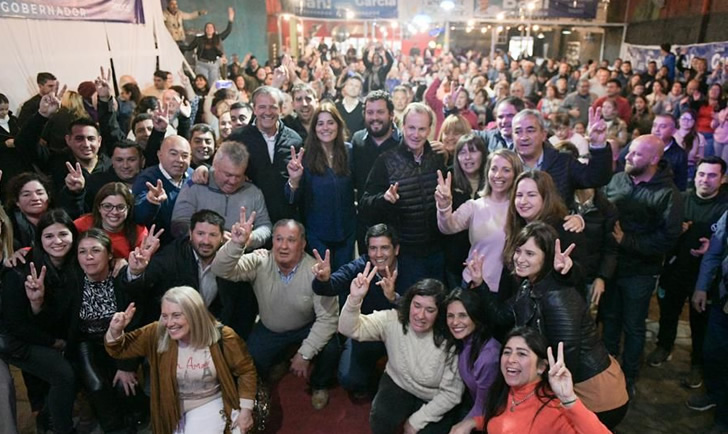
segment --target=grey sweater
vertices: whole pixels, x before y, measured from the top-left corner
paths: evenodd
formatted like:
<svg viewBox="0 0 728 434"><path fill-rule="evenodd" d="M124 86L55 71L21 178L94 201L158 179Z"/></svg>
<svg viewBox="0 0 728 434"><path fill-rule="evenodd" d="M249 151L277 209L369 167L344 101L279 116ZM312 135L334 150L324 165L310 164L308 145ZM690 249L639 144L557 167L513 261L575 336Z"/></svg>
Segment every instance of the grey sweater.
<svg viewBox="0 0 728 434"><path fill-rule="evenodd" d="M257 248L263 246L270 237L272 225L268 214L263 195L260 189L251 183L247 182L237 191L232 194L226 194L221 191L214 181L213 170L212 168L209 175L209 181L207 185L193 184L188 184L183 187L177 198L172 215L171 227L173 236L178 237L186 235L190 228L190 218L195 212L205 209L214 211L222 215L225 219L225 230L229 231L234 223L238 222L240 217L240 208L244 206L249 217L253 211L257 212L254 224L254 229L250 237L248 248Z"/></svg>

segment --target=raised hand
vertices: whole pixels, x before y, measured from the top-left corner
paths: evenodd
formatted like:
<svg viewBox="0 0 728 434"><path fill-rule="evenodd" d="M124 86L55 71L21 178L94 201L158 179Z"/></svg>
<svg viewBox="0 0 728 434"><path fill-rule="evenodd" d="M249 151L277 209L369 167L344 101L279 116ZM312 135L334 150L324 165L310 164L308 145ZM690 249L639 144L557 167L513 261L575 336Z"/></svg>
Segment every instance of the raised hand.
<svg viewBox="0 0 728 434"><path fill-rule="evenodd" d="M367 262L364 270L353 279L350 288L350 297L354 298L357 301L362 301L368 292L370 283L372 282L377 271L376 267L372 266L371 262Z"/></svg>
<svg viewBox="0 0 728 434"><path fill-rule="evenodd" d="M256 213L254 210L248 218L245 207L241 207L240 212L240 220L233 225L231 229L231 241L243 247L245 247L253 230Z"/></svg>
<svg viewBox="0 0 728 434"><path fill-rule="evenodd" d="M37 271L34 263L30 263L30 274L27 276L25 284L26 294L31 303L42 303L43 301L45 291L44 282L45 276L47 271L45 266L41 267L40 275Z"/></svg>
<svg viewBox="0 0 728 434"><path fill-rule="evenodd" d="M161 244L159 238L164 233L164 229L161 229L155 233L156 226L152 225L147 235L140 246L136 248L130 253L127 261L128 263L128 268L130 273L137 276L142 274L145 270L154 254L159 248Z"/></svg>
<svg viewBox="0 0 728 434"><path fill-rule="evenodd" d="M38 112L44 117L48 118L57 112L60 108L61 98L66 91L67 87L64 85L62 89L58 90L55 92L51 92L43 96L41 99Z"/></svg>
<svg viewBox="0 0 728 434"><path fill-rule="evenodd" d="M44 281L46 273L46 267L42 266L40 274L38 274L34 263L30 263L30 274L27 276L25 284L26 295L30 302L33 313L36 314L40 311L44 301L45 290Z"/></svg>
<svg viewBox="0 0 728 434"><path fill-rule="evenodd" d="M160 104L157 108L152 115L152 119L153 125L155 130L162 132L166 132L169 124L169 118L168 107Z"/></svg>
<svg viewBox="0 0 728 434"><path fill-rule="evenodd" d="M451 191L452 177L452 173L448 172L447 176L448 177L444 178L442 173L439 169L437 172L438 180L438 184L435 191L435 197L438 209L444 210L452 206L452 195Z"/></svg>
<svg viewBox="0 0 728 434"><path fill-rule="evenodd" d="M287 169L289 177L289 183L292 188L298 188L299 181L303 175L303 167L302 160L305 149L301 148L297 154L295 147L291 145L290 149L291 153L291 158L287 166Z"/></svg>
<svg viewBox="0 0 728 434"><path fill-rule="evenodd" d="M76 162L75 168L70 162L66 162L66 166L69 172L65 178L65 184L69 191L76 193L83 191L85 184L85 179L80 163Z"/></svg>
<svg viewBox="0 0 728 434"><path fill-rule="evenodd" d="M180 116L185 118L189 118L191 115L192 108L190 102L186 99L184 99L180 104L179 108L179 112Z"/></svg>
<svg viewBox="0 0 728 434"><path fill-rule="evenodd" d="M115 340L119 338L123 332L124 329L128 326L132 319L134 315L136 310L135 303L131 302L128 306L125 311L115 313L110 322L109 326L108 333L113 340Z"/></svg>
<svg viewBox="0 0 728 434"><path fill-rule="evenodd" d="M324 258L321 257L317 249L313 249L313 252L316 262L313 266L312 269L316 279L322 282L327 282L329 279L331 274L330 257L330 251L328 248L325 252Z"/></svg>
<svg viewBox="0 0 728 434"><path fill-rule="evenodd" d="M396 299L395 285L398 274L398 272L395 268L394 272L390 272L389 266L387 266L385 276L381 278L379 282L376 283L382 290L385 296L390 302L394 302ZM376 271L376 266L373 271L377 272Z"/></svg>
<svg viewBox="0 0 728 434"><path fill-rule="evenodd" d="M94 82L99 100L104 101L108 101L111 96L111 92L109 84L111 80L111 69L109 68L106 74L102 65L100 68L100 74Z"/></svg>
<svg viewBox="0 0 728 434"><path fill-rule="evenodd" d="M276 88L281 89L283 85L288 77L288 73L285 66L282 65L274 69L273 76L273 81L271 85Z"/></svg>
<svg viewBox="0 0 728 434"><path fill-rule="evenodd" d="M588 114L588 123L587 132L591 145L596 145L600 146L606 144L607 130L607 126L605 121L603 120L600 107L597 108L589 107Z"/></svg>
<svg viewBox="0 0 728 434"><path fill-rule="evenodd" d="M146 186L148 190L146 197L146 200L152 204L158 206L167 200L167 195L164 189L163 183L161 179L158 179L156 185L151 184L150 182L146 182Z"/></svg>
<svg viewBox="0 0 728 434"><path fill-rule="evenodd" d="M572 402L576 400L576 396L573 389L573 383L572 376L565 364L563 348L563 342L558 342L557 357L554 361L552 347L548 347L547 354L549 366L549 370L548 374L550 387L554 393L561 402Z"/></svg>
<svg viewBox="0 0 728 434"><path fill-rule="evenodd" d="M572 267L573 266L573 262L570 256L571 253L574 249L577 246L573 243L564 251L561 250L561 244L559 238L555 242L554 262L553 266L555 271L556 271L563 275L567 274Z"/></svg>
<svg viewBox="0 0 728 434"><path fill-rule="evenodd" d="M235 12L233 8L231 7L229 7L228 10L228 18L230 22L234 21L235 16Z"/></svg>
<svg viewBox="0 0 728 434"><path fill-rule="evenodd" d="M390 186L387 190L384 195L384 200L392 204L394 204L398 201L400 197L397 191L398 191L398 181L394 184L390 185Z"/></svg>
<svg viewBox="0 0 728 434"><path fill-rule="evenodd" d="M473 253L469 259L464 263L471 277L471 286L476 287L480 286L484 280L482 272L485 256L474 250Z"/></svg>

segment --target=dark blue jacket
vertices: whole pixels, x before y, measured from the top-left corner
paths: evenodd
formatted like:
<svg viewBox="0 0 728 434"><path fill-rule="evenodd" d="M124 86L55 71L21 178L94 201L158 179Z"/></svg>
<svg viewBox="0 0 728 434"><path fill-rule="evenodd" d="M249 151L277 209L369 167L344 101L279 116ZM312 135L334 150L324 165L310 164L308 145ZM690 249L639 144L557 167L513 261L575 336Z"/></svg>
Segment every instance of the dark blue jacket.
<svg viewBox="0 0 728 434"><path fill-rule="evenodd" d="M345 299L349 293L351 283L358 274L364 271L366 264L369 260L369 256L365 254L343 266L331 274L330 279L326 282L322 282L314 278L312 284L312 288L315 294L322 296L338 296ZM397 306L385 297L381 287L377 284L382 278L377 274L370 284L368 292L363 301L361 308L361 314L368 314L377 311L392 309ZM395 284L395 292L400 295L404 295L408 288L404 285L400 285L401 278Z"/></svg>
<svg viewBox="0 0 728 434"><path fill-rule="evenodd" d="M171 229L171 219L174 206L177 198L181 189L169 181L162 173L158 165L143 170L137 177L132 189L135 199L134 219L137 223L148 227L155 223L157 230L164 227L165 231L161 238L162 243L165 244L173 240ZM147 189L146 182L156 185L158 179L162 181L164 189L167 195L167 200L160 205L154 205L146 200ZM190 177L193 172L189 167L185 176Z"/></svg>
<svg viewBox="0 0 728 434"><path fill-rule="evenodd" d="M313 173L306 166L298 189L292 190L287 182L284 188L290 204L298 204L305 225L307 230L323 241L332 242L343 241L353 234L356 226L356 214L353 181L352 175L339 176L335 174L332 168L327 168L325 173L320 175ZM347 154L351 157L351 146L347 143Z"/></svg>

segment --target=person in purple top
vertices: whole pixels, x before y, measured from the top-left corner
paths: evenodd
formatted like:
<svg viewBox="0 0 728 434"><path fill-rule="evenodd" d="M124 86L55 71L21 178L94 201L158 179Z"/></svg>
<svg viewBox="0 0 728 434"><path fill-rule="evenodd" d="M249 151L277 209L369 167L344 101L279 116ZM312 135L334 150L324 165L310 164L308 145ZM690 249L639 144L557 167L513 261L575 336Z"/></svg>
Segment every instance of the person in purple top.
<svg viewBox="0 0 728 434"><path fill-rule="evenodd" d="M477 292L472 289L456 289L445 299L446 321L454 345L459 349L458 367L460 375L470 394L473 404L466 416L451 429L450 434L468 434L476 427L474 418L483 414L488 393L498 374L499 366L500 343L492 337L489 327L482 321L486 316Z"/></svg>

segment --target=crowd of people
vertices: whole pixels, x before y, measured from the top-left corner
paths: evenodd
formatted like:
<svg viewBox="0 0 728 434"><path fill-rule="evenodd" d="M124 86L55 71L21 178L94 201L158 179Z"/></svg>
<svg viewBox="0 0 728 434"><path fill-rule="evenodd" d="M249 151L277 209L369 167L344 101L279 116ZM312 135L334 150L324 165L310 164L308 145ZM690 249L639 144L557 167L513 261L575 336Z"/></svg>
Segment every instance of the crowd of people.
<svg viewBox="0 0 728 434"><path fill-rule="evenodd" d="M664 45L660 62L649 62L645 71L633 71L629 60L592 61L579 65L553 59L513 58L506 52L394 53L379 43L341 52L334 46L309 46L297 60L288 55L261 65L252 55L222 61L222 43L235 17L230 8L228 28L219 35L212 24L188 46L181 22L205 13L182 14L172 0L167 10L182 49L198 49L198 75L154 70L152 86L142 90L138 77L123 76L114 84L109 70L71 90L49 71L37 74L38 92L13 115L7 98L0 93L1 244L0 433L15 433L15 390L8 365L21 369L38 426L56 433L87 432L95 419L106 433L134 432L149 422L154 433L243 432L264 427L267 389L288 371L309 381L313 409L327 406L330 388L338 382L356 400L373 398L369 424L373 433L431 433L610 432L622 421L635 394L643 359L654 368L670 360L681 310L689 299L692 346L691 372L681 382L690 389L706 386L707 394L691 395L687 406L702 411L715 407L716 433L728 430L728 322L725 279L728 196L723 183L728 155L728 112L723 69L709 72L704 58L685 65ZM644 356L647 309L657 291L661 324L656 349ZM74 427L74 402L79 395L87 417Z"/></svg>

